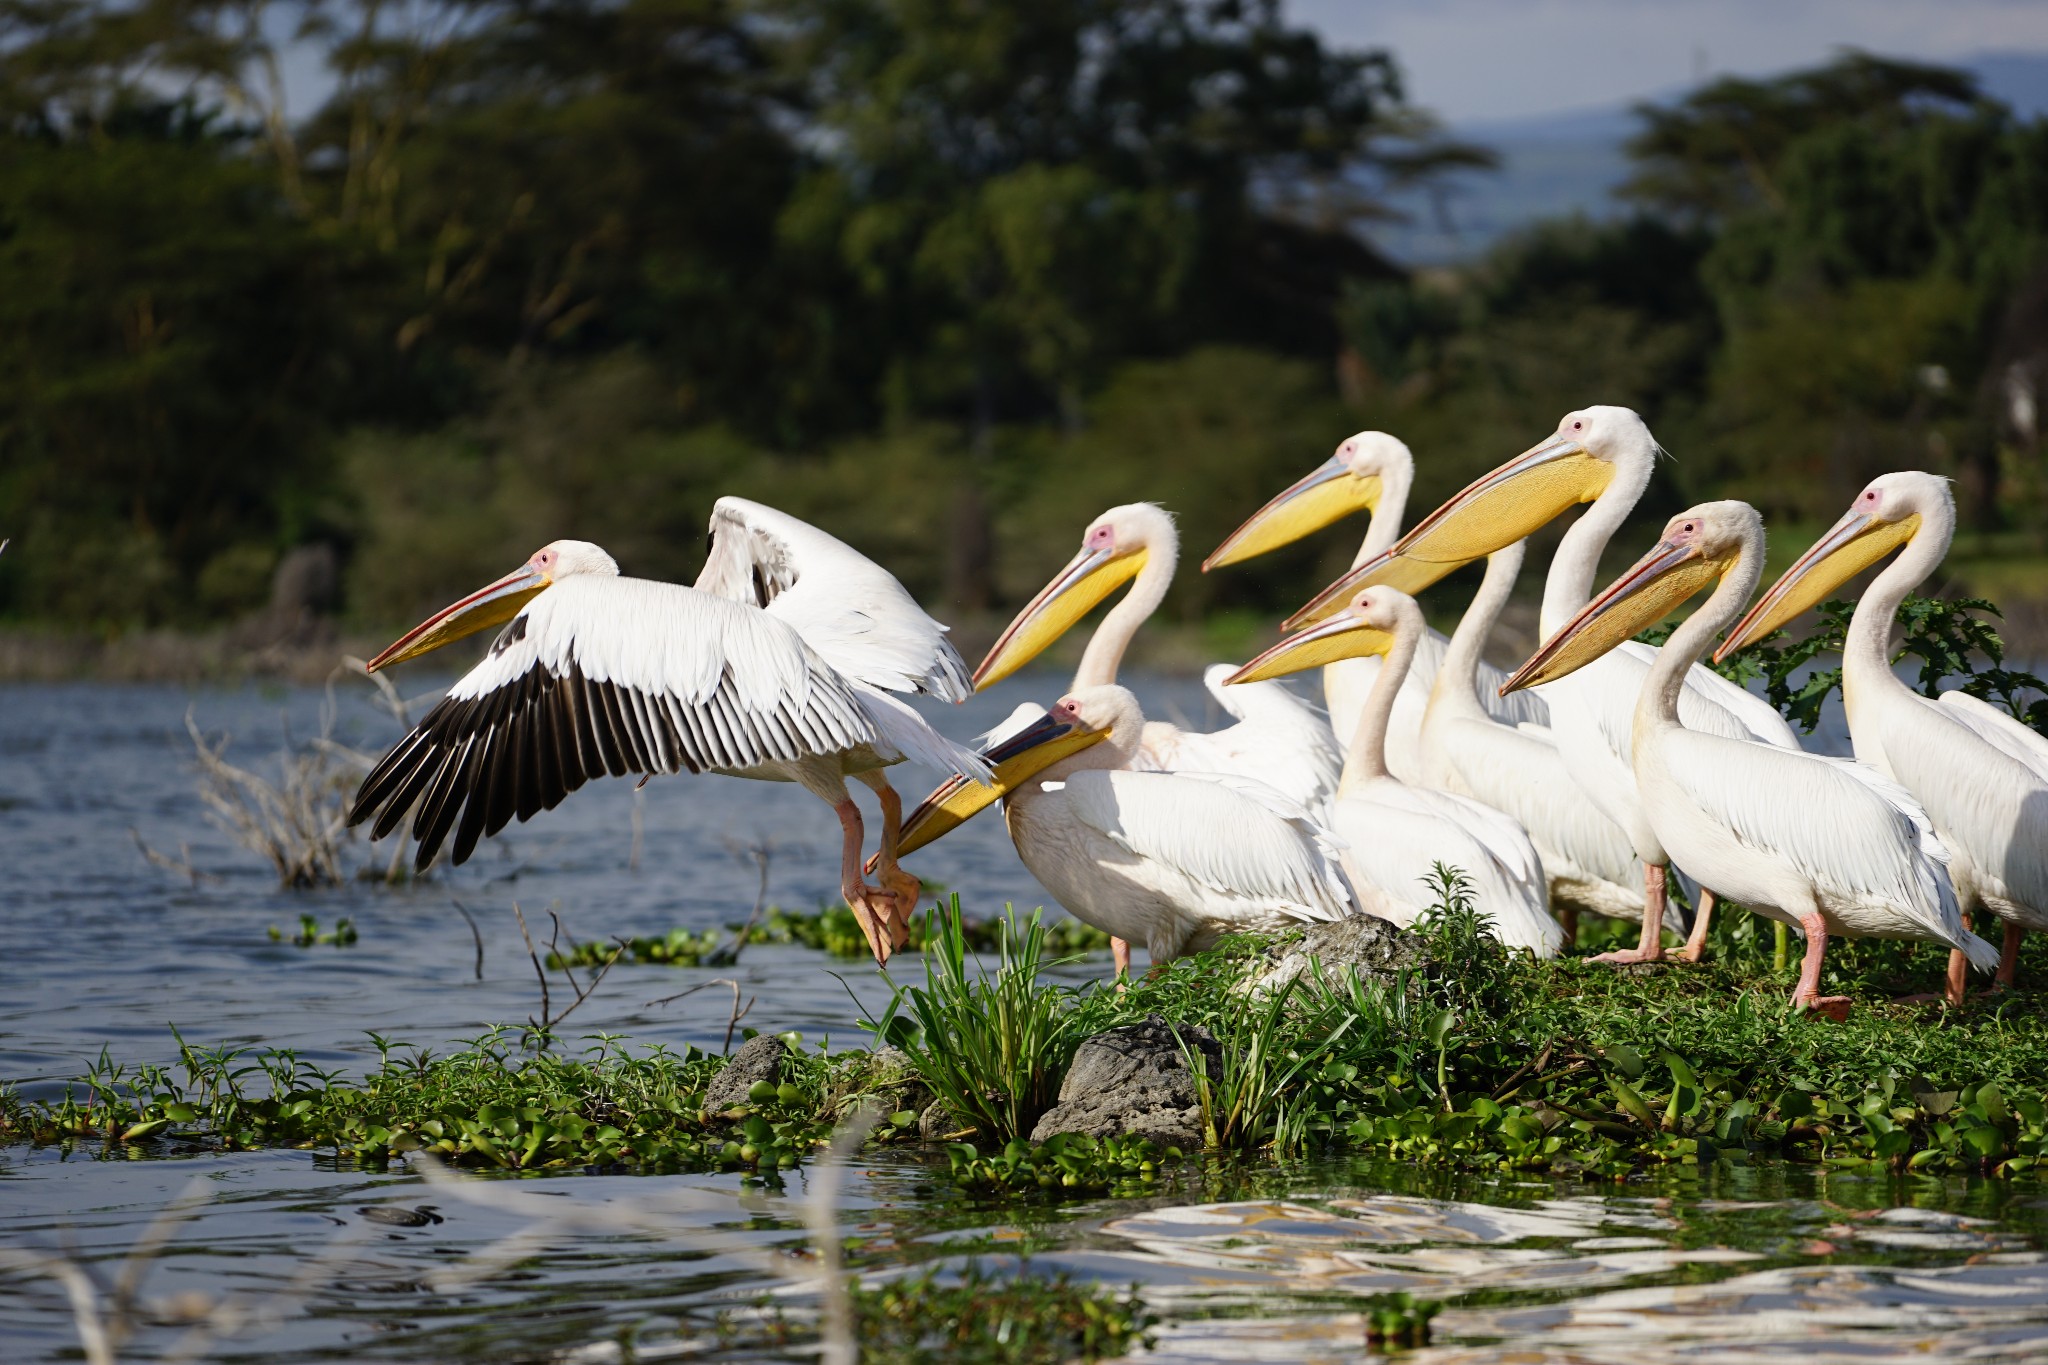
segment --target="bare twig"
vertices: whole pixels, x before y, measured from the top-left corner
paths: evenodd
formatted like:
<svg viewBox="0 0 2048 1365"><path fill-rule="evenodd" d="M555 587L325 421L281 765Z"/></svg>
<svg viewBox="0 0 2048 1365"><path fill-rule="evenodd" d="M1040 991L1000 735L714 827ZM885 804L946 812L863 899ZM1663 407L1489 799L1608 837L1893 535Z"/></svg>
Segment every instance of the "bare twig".
<svg viewBox="0 0 2048 1365"><path fill-rule="evenodd" d="M631 837L628 866L628 872L638 874L644 831L644 789L646 778L644 777L635 787L632 794Z"/></svg>
<svg viewBox="0 0 2048 1365"><path fill-rule="evenodd" d="M706 965L727 966L735 964L741 952L751 942L751 933L765 907L769 885L770 865L776 846L765 839L745 846L727 837L725 843L727 850L736 856L751 857L757 866L759 875L756 898L748 917L729 947L721 947L705 957Z"/></svg>
<svg viewBox="0 0 2048 1365"><path fill-rule="evenodd" d="M217 879L213 874L201 872L192 862L189 843L180 842L180 858L174 859L150 847L142 838L137 829L130 826L131 836L144 857L152 865L187 878L195 891L203 878Z"/></svg>
<svg viewBox="0 0 2048 1365"><path fill-rule="evenodd" d="M530 1033L539 1035L545 1041L550 1032L591 997L611 968L625 955L624 945L598 966L587 985L578 985L565 957L559 953L559 940L564 931L558 915L551 909L549 913L554 922L555 937L550 944L551 954L562 960L564 973L575 992L575 999L558 1014L552 1011L551 993L543 961L535 946L520 906L515 902L513 906L541 987L542 999L541 1016L538 1021L529 1016Z"/></svg>
<svg viewBox="0 0 2048 1365"><path fill-rule="evenodd" d="M642 1008L651 1008L665 1005L695 994L700 991L721 985L729 987L732 992L732 1003L721 1051L729 1053L733 1034L741 1020L751 1011L757 997L748 997L744 1008L740 1002L740 986L735 978L717 978L691 987L682 992L646 1003Z"/></svg>
<svg viewBox="0 0 2048 1365"><path fill-rule="evenodd" d="M201 772L199 794L215 824L239 843L270 861L284 886L338 885L343 880L339 848L346 834L347 795L356 778L351 768L368 765L368 758L331 740L332 710L324 707L322 734L306 746L293 746L288 732L279 759L280 781L275 784L224 759L230 737L208 742L188 709L185 722Z"/></svg>
<svg viewBox="0 0 2048 1365"><path fill-rule="evenodd" d="M485 952L484 945L477 923L471 913L458 901L454 901L451 897L451 902L465 920L472 933L475 947L474 979L480 982L483 978L483 969Z"/></svg>

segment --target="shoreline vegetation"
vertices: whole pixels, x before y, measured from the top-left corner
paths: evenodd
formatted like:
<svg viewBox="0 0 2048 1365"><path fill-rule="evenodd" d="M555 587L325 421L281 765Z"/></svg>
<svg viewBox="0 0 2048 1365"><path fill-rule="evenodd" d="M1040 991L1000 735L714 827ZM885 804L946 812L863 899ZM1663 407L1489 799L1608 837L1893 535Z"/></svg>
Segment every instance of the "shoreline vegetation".
<svg viewBox="0 0 2048 1365"><path fill-rule="evenodd" d="M1239 1155L1364 1154L1472 1173L1521 1170L1610 1182L1656 1166L1779 1159L1918 1174L2037 1179L2048 1166L2048 1012L2039 993L1975 993L1960 1009L1897 1002L1939 971L1938 955L1904 943L1845 941L1829 956L1829 986L1857 1000L1848 1023L1819 1022L1784 1007L1786 972L1758 918L1734 913L1717 925L1703 966L1625 970L1571 956L1545 964L1492 942L1453 871L1439 869L1438 907L1403 938L1411 964L1393 969L1329 964L1270 985L1271 949L1239 939L1124 985L1059 986L1039 979L1049 949L1039 915L1006 914L992 954L968 949L957 899L929 912L923 985L902 983L881 1018L858 1020L871 1045L827 1054L794 1035L756 1034L730 1057L528 1026L494 1026L446 1056L372 1035L382 1060L360 1078L320 1070L285 1049L207 1048L178 1037L178 1064L133 1066L107 1054L61 1098L30 1100L0 1090L0 1142L50 1144L105 1157L292 1146L375 1170L421 1152L463 1168L504 1173L729 1170L773 1180L823 1151L836 1126L863 1110L878 1116L870 1142L921 1149L939 1176L970 1192L1038 1198L1164 1193ZM1178 1145L1119 1133L1036 1135L1086 1040L1140 1023L1179 1037L1201 1138ZM2022 979L2048 974L2048 943L2030 939Z"/></svg>

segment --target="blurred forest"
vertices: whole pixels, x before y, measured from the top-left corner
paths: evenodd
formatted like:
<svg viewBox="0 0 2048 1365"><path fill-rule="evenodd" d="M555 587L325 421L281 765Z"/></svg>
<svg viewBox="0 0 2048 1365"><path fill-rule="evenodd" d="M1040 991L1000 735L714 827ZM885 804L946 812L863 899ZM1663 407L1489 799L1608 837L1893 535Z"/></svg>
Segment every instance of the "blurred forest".
<svg viewBox="0 0 2048 1365"><path fill-rule="evenodd" d="M1489 161L1407 101L1393 54L1332 50L1266 0L0 0L0 537L0 618L94 632L215 626L263 609L281 560L312 545L337 568L328 604L362 628L401 625L563 535L603 542L632 574L690 579L712 498L743 492L812 519L876 555L944 618L1012 607L1070 554L1087 519L1112 502L1152 497L1177 512L1194 558L1357 427L1384 426L1418 452L1418 512L1591 401L1637 406L1674 454L1646 517L1707 495L1748 497L1781 527L1827 522L1872 473L1913 466L1954 474L1981 559L2040 570L2047 491L2037 426L2048 365L2048 124L2019 122L1958 72L1858 55L1774 81L1724 79L1641 115L1625 213L1547 224L1458 269L1404 272L1371 246L1390 191ZM1187 618L1292 608L1351 548L1310 544L1241 572L1183 576L1172 608ZM285 73L314 56L326 76L319 108L291 118Z"/></svg>

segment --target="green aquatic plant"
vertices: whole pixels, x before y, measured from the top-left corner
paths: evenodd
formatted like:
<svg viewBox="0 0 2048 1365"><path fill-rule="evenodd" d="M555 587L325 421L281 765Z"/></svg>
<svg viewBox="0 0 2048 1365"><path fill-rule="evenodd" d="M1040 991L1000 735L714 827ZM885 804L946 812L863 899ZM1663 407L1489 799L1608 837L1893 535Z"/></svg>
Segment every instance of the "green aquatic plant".
<svg viewBox="0 0 2048 1365"><path fill-rule="evenodd" d="M314 915L301 912L299 931L287 940L299 947L326 945L341 947L351 946L358 941L359 934L351 919L344 917L338 918L333 929L323 931ZM268 938L274 942L287 941L285 932L273 924L268 929Z"/></svg>
<svg viewBox="0 0 2048 1365"><path fill-rule="evenodd" d="M454 1163L502 1168L773 1171L804 1162L841 1116L875 1104L885 1116L870 1141L910 1143L923 1131L955 1140L930 1157L962 1189L1047 1195L1137 1193L1184 1169L1174 1155L1127 1139L1023 1141L1053 1097L1081 1039L1152 1016L1209 1030L1225 1060L1199 1063L1208 1139L1220 1153L1349 1151L1465 1171L1546 1170L1612 1178L1658 1163L1697 1165L1769 1157L1912 1172L2036 1176L2048 1158L2048 1000L2027 993L1975 997L1961 1010L1885 1003L1940 974L1943 954L1927 945L1847 940L1830 952L1827 985L1863 1001L1843 1024L1791 1013L1754 916L1723 916L1704 965L1624 972L1572 957L1543 962L1498 948L1471 919L1446 873L1436 910L1419 921L1417 965L1380 977L1322 964L1283 990L1254 989L1273 959L1239 939L1132 981L1078 988L1038 979L1046 958L1042 920L1011 914L992 962L974 962L953 906L930 917L925 985L901 988L869 1030L906 1050L825 1054L793 1042L779 1072L733 1107L707 1113L703 1095L725 1059L695 1050L629 1049L619 1038L596 1034L579 1056L519 1049L516 1030L493 1030L445 1056L375 1038L379 1061L358 1079L320 1070L288 1050L180 1045L176 1066L127 1068L105 1052L60 1100L0 1102L0 1137L122 1152L301 1146L373 1167L425 1148ZM2048 978L2048 943L2027 941L2021 979Z"/></svg>
<svg viewBox="0 0 2048 1365"><path fill-rule="evenodd" d="M587 941L574 944L569 953L551 952L544 958L548 970L564 970L571 967L605 968L623 957L635 962L679 966L697 966L713 955L722 939L715 929L697 935L684 928L676 928L659 937L633 937L603 942Z"/></svg>
<svg viewBox="0 0 2048 1365"><path fill-rule="evenodd" d="M1132 1136L1096 1138L1064 1132L1037 1144L1015 1137L998 1152L987 1152L967 1142L948 1143L946 1153L953 1182L966 1189L1023 1192L1034 1190L1080 1194L1112 1193L1130 1195L1156 1193L1159 1179L1184 1159L1180 1149Z"/></svg>
<svg viewBox="0 0 2048 1365"><path fill-rule="evenodd" d="M1102 1285L1071 1283L1064 1274L1050 1278L997 1275L971 1261L961 1272L943 1275L936 1271L853 1288L852 1301L862 1359L877 1365L901 1365L938 1360L968 1365L1047 1365L1114 1358L1151 1343L1150 1330L1157 1322L1134 1286L1121 1293Z"/></svg>
<svg viewBox="0 0 2048 1365"><path fill-rule="evenodd" d="M1028 1134L1039 1117L1054 1104L1061 1079L1081 1038L1071 989L1039 982L1047 933L1039 910L1022 922L1006 907L993 971L977 961L971 966L957 895L928 911L924 923L926 985L898 986L878 1019L860 1023L881 1039L904 1050L946 1109L985 1140L1005 1142Z"/></svg>

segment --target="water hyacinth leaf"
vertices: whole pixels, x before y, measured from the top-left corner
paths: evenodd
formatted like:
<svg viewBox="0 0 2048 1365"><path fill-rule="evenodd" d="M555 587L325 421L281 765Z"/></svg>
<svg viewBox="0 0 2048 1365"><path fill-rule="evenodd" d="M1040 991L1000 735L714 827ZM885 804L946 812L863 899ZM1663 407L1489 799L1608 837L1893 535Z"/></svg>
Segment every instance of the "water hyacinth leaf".
<svg viewBox="0 0 2048 1365"><path fill-rule="evenodd" d="M1643 1058L1635 1049L1624 1044L1612 1044L1602 1049L1602 1055L1619 1069L1631 1080L1641 1077L1646 1068Z"/></svg>
<svg viewBox="0 0 2048 1365"><path fill-rule="evenodd" d="M1693 1069L1678 1055L1668 1050L1660 1050L1659 1056L1669 1070L1676 1085L1696 1090L1700 1089L1700 1083Z"/></svg>
<svg viewBox="0 0 2048 1365"><path fill-rule="evenodd" d="M1620 1106L1626 1113L1645 1126L1653 1129L1659 1126L1658 1119L1640 1095L1625 1082L1615 1078L1609 1078L1608 1084Z"/></svg>

